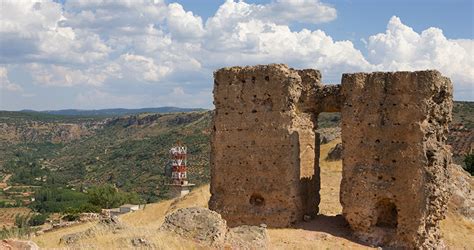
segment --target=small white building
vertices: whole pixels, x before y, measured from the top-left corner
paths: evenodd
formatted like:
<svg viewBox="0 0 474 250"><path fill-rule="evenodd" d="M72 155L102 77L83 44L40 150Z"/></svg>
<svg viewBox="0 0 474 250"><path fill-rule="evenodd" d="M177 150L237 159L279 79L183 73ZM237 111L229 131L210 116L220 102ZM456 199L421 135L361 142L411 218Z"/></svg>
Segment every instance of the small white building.
<svg viewBox="0 0 474 250"><path fill-rule="evenodd" d="M119 207L119 212L122 213L127 213L137 211L141 208L140 207L139 205L129 204L125 204Z"/></svg>

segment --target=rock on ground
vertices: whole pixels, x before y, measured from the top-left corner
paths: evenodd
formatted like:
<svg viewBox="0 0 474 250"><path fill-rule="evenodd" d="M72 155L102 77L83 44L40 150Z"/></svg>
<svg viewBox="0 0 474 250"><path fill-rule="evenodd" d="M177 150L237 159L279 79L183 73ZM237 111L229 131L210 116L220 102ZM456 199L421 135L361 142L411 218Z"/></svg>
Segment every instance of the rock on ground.
<svg viewBox="0 0 474 250"><path fill-rule="evenodd" d="M451 182L452 194L449 205L452 209L467 219L474 220L474 192L472 191L474 186L474 179L469 173L464 170L459 165L451 164L450 167L450 171L453 181Z"/></svg>
<svg viewBox="0 0 474 250"><path fill-rule="evenodd" d="M268 247L269 238L265 227L244 225L239 227L231 228L227 233L225 241L226 248L229 247L232 249L267 249Z"/></svg>
<svg viewBox="0 0 474 250"><path fill-rule="evenodd" d="M76 233L68 234L65 235L60 238L60 243L67 245L72 245L78 242L79 240L93 236L97 231L101 230L105 230L109 231L116 232L125 228L124 224L123 224L117 216L112 216L108 217L105 217L100 219L99 224L84 231Z"/></svg>
<svg viewBox="0 0 474 250"><path fill-rule="evenodd" d="M205 245L212 246L218 246L223 244L224 242L227 231L227 226L226 221L222 218L220 214L205 208L195 207L189 208L181 208L166 216L163 224L160 228L160 230L173 232L185 238L196 240Z"/></svg>
<svg viewBox="0 0 474 250"><path fill-rule="evenodd" d="M206 208L194 207L189 208L181 208L166 216L163 224L159 229L177 234L182 237L188 239L195 240L204 245L218 248L245 249L267 249L269 240L266 228L266 225L256 226L252 226L244 225L229 229L225 220L217 213Z"/></svg>
<svg viewBox="0 0 474 250"><path fill-rule="evenodd" d="M133 238L132 237L131 242L134 247L143 247L154 248L154 245L147 240L148 239L142 238Z"/></svg>
<svg viewBox="0 0 474 250"><path fill-rule="evenodd" d="M325 144L330 142L336 139L341 137L341 128L339 127L335 127L333 128L324 128L318 129L315 131L319 134L319 138L320 144Z"/></svg>
<svg viewBox="0 0 474 250"><path fill-rule="evenodd" d="M41 249L37 246L37 244L31 241L18 240L14 239L9 239L5 240L1 240L0 243L0 249L4 250L37 250Z"/></svg>
<svg viewBox="0 0 474 250"><path fill-rule="evenodd" d="M334 161L341 160L342 156L342 154L343 148L342 143L338 143L337 145L328 152L327 160L332 161Z"/></svg>

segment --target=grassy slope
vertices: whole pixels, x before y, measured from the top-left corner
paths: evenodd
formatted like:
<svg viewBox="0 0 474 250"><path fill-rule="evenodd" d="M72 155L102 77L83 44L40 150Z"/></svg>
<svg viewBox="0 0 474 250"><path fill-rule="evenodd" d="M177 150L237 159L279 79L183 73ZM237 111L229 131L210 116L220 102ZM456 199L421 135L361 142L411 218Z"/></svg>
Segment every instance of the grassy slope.
<svg viewBox="0 0 474 250"><path fill-rule="evenodd" d="M339 200L339 186L341 178L341 161L329 162L324 160L326 153L339 141L335 141L321 146L321 182L321 216L310 222L297 224L295 228L281 229L269 229L269 233L272 249L369 249L370 247L355 242L350 238L350 234L341 217L335 215L340 214L342 209ZM143 211L122 215L121 218L128 228L122 232L115 234L111 232L99 232L97 236L81 240L82 246L97 247L101 249L133 248L125 239L135 237L143 237L153 242L157 248L170 249L185 249L198 247L191 242L158 232L157 230L163 221L164 215L178 208L194 206L207 207L207 202L210 196L208 184L195 189L190 195L180 199L170 200L148 205ZM474 233L474 223L463 219L450 211L446 220L442 221L441 228L447 245L454 249L468 248L474 246L474 239L469 237ZM60 237L68 233L73 233L85 230L92 225L81 225L71 228L61 229L32 239L42 247L49 248L57 248Z"/></svg>
<svg viewBox="0 0 474 250"><path fill-rule="evenodd" d="M459 124L459 123L463 124L466 128L473 129L474 129L474 102L456 102L454 103L453 112L453 124Z"/></svg>

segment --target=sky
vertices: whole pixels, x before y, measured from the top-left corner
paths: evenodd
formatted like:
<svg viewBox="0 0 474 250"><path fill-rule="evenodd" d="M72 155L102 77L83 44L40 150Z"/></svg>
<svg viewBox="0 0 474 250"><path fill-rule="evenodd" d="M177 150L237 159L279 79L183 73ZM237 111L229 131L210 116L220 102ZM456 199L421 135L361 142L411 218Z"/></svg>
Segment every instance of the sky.
<svg viewBox="0 0 474 250"><path fill-rule="evenodd" d="M324 83L339 84L342 73L359 72L437 69L453 80L455 100L474 101L474 8L472 0L257 0L250 1L180 0L0 0L0 110L18 110L25 109L44 110L67 109L135 108L168 106L212 108L213 71L226 66L283 63L295 68L314 68L321 70Z"/></svg>

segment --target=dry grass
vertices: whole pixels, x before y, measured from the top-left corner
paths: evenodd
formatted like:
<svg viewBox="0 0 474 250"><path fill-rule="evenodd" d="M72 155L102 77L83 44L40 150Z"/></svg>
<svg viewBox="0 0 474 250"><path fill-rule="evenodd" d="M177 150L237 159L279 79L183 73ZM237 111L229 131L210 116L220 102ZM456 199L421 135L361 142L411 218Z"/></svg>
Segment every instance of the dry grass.
<svg viewBox="0 0 474 250"><path fill-rule="evenodd" d="M440 225L442 234L445 242L447 246L451 249L474 249L474 222L463 217L450 211L449 211L447 216L445 220L441 221Z"/></svg>
<svg viewBox="0 0 474 250"><path fill-rule="evenodd" d="M326 162L325 157L329 150L341 140L337 140L321 146L321 201L320 210L321 216L308 223L300 223L293 228L283 229L269 229L270 249L371 249L369 247L350 240L350 234L341 216L334 216L341 213L342 209L339 200L339 190L341 179L342 161ZM166 214L180 208L193 206L206 207L210 196L209 191L209 184L196 189L184 198L166 201L154 204L150 204L143 210L121 216L122 221L127 225L126 229L114 233L103 229L96 230L94 237L80 239L79 245L75 245L76 249L128 249L133 248L130 241L133 237L144 238L151 242L158 249L200 249L204 248L189 240L181 239L158 230ZM441 228L447 244L451 249L473 249L474 243L473 237L474 231L474 223L466 220L453 213L449 213L447 219L441 222ZM83 224L48 233L33 239L41 247L47 249L68 249L63 245L59 245L59 240L63 235L85 231L86 229L94 226L94 224Z"/></svg>
<svg viewBox="0 0 474 250"><path fill-rule="evenodd" d="M30 213L31 213L31 209L25 207L22 207L18 208L0 208L0 228L4 227L8 228L13 226L15 222L15 216L18 215L26 215Z"/></svg>
<svg viewBox="0 0 474 250"><path fill-rule="evenodd" d="M209 189L209 184L196 189L184 198L165 201L153 204L149 204L142 210L120 216L122 222L126 225L125 229L116 231L115 233L105 228L97 227L94 233L93 237L83 237L75 247L81 249L121 249L132 248L131 239L136 238L144 238L154 245L158 249L197 249L202 247L191 241L180 239L165 233L158 230L161 225L166 214L179 208L196 206L203 207L207 207L207 202L210 196ZM90 228L96 226L96 223L87 223L53 231L37 237L33 239L41 248L48 249L68 249L64 244L59 244L61 237L68 234L83 232Z"/></svg>
<svg viewBox="0 0 474 250"><path fill-rule="evenodd" d="M329 154L328 153L336 144L342 141L338 139L320 146L320 153L321 157L320 162L320 167L321 187L320 194L321 200L319 209L320 214L329 215L336 215L342 213L342 207L340 203L339 198L340 185L342 178L342 161L326 161L325 157Z"/></svg>

